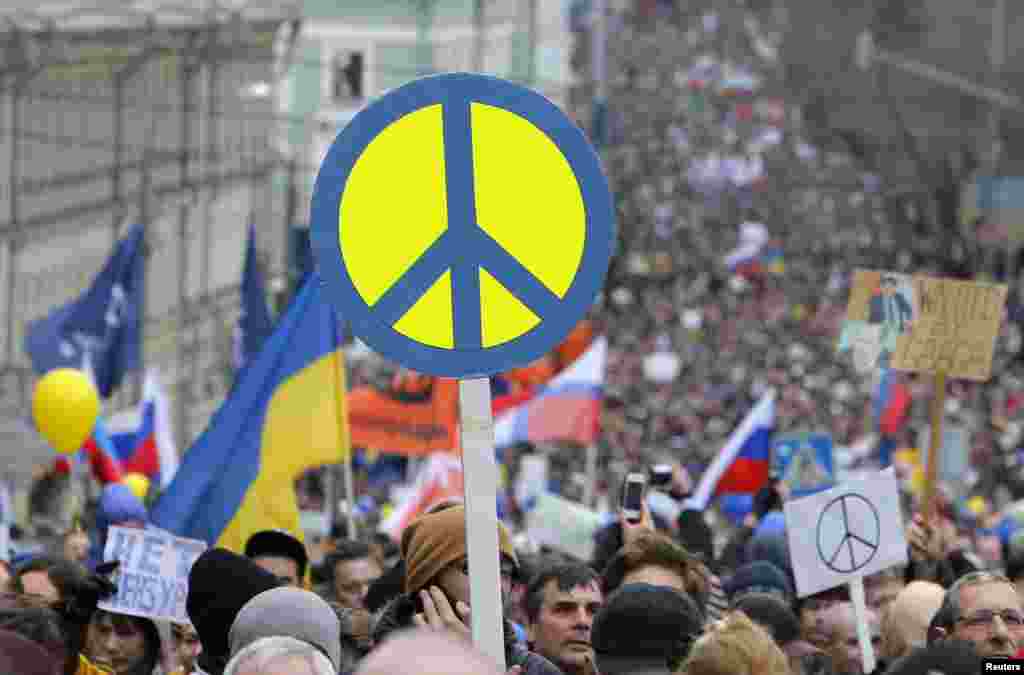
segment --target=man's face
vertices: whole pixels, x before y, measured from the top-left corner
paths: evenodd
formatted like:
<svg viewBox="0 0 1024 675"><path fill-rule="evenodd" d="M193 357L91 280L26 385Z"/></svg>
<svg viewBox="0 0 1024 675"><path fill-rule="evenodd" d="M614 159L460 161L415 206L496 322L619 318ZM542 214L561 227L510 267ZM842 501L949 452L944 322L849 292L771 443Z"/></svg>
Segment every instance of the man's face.
<svg viewBox="0 0 1024 675"><path fill-rule="evenodd" d="M652 585L671 588L686 593L685 581L679 572L665 567L651 565L638 568L624 575L622 585L637 583L644 583Z"/></svg>
<svg viewBox="0 0 1024 675"><path fill-rule="evenodd" d="M201 645L197 634L194 628L190 626L175 626L173 635L175 650L177 656L185 673L191 673L195 668L196 660L201 650Z"/></svg>
<svg viewBox="0 0 1024 675"><path fill-rule="evenodd" d="M835 605L829 613L834 614L831 647L828 651L831 655L835 673L839 675L864 675L862 655L856 628L856 618L852 606L845 603L841 605ZM873 611L868 610L868 625L874 649L877 654L880 646L880 635L878 617Z"/></svg>
<svg viewBox="0 0 1024 675"><path fill-rule="evenodd" d="M115 620L105 612L94 615L87 632L86 645L87 654L95 661L109 667L117 675L129 675L145 657L146 647L145 636L141 627L132 617L119 617Z"/></svg>
<svg viewBox="0 0 1024 675"><path fill-rule="evenodd" d="M6 563L0 561L0 592L6 592L10 589L11 573Z"/></svg>
<svg viewBox="0 0 1024 675"><path fill-rule="evenodd" d="M820 649L826 648L831 631L829 611L838 601L828 596L811 596L801 605L800 618L801 633L804 639Z"/></svg>
<svg viewBox="0 0 1024 675"><path fill-rule="evenodd" d="M549 580L543 588L542 604L536 620L528 625L529 637L535 651L549 660L567 674L584 672L588 665L588 659L593 659L593 650L590 642L593 620L603 601L602 593L596 582L586 586L579 586L567 591L561 591L555 580Z"/></svg>
<svg viewBox="0 0 1024 675"><path fill-rule="evenodd" d="M896 577L887 577L874 583L866 585L866 600L868 607L881 615L888 606L896 597L905 585L904 581L900 578Z"/></svg>
<svg viewBox="0 0 1024 675"><path fill-rule="evenodd" d="M1024 615L1020 598L1012 585L995 581L963 587L960 591L960 614L953 627L952 637L971 641L982 657L999 656L1012 657L1024 643Z"/></svg>
<svg viewBox="0 0 1024 675"><path fill-rule="evenodd" d="M47 601L55 603L60 601L60 593L45 571L31 571L21 575L20 580L26 594L39 596L46 599Z"/></svg>
<svg viewBox="0 0 1024 675"><path fill-rule="evenodd" d="M280 556L265 555L254 558L253 562L266 571L277 576L280 580L288 585L295 587L301 587L301 580L299 576L299 567L296 561L286 557Z"/></svg>
<svg viewBox="0 0 1024 675"><path fill-rule="evenodd" d="M337 602L346 607L360 609L364 607L365 601L370 585L378 579L382 573L381 568L373 558L368 557L337 562L334 569L334 589Z"/></svg>
<svg viewBox="0 0 1024 675"><path fill-rule="evenodd" d="M75 562L84 562L88 556L89 540L86 534L82 532L73 532L66 537L64 544L64 557L68 560Z"/></svg>

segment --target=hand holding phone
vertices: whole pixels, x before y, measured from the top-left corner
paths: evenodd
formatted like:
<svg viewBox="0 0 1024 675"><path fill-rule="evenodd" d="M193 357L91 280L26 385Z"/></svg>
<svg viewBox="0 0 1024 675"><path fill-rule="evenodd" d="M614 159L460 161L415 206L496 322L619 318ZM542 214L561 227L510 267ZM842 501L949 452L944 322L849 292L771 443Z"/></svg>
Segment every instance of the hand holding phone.
<svg viewBox="0 0 1024 675"><path fill-rule="evenodd" d="M631 473L626 476L623 486L621 497L621 511L624 518L630 523L639 523L643 516L644 499L648 482L646 476L641 473Z"/></svg>

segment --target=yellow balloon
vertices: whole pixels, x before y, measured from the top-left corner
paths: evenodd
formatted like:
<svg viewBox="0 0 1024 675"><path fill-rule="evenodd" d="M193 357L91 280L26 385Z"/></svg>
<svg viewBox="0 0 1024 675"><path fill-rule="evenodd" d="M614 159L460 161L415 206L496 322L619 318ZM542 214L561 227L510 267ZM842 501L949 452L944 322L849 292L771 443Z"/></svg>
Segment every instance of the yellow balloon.
<svg viewBox="0 0 1024 675"><path fill-rule="evenodd" d="M59 452L69 454L76 452L91 434L100 412L99 394L87 375L80 370L65 368L50 371L39 380L33 393L32 410L35 425L44 438Z"/></svg>
<svg viewBox="0 0 1024 675"><path fill-rule="evenodd" d="M149 479L144 475L135 472L126 474L121 480L121 483L129 488L134 495L140 500L144 500L148 493L150 484Z"/></svg>

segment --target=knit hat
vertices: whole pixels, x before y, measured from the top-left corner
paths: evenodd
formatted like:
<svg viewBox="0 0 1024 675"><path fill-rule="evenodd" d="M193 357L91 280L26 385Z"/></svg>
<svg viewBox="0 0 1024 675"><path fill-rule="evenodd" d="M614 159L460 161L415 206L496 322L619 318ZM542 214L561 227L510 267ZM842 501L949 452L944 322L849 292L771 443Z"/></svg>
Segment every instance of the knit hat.
<svg viewBox="0 0 1024 675"><path fill-rule="evenodd" d="M793 600L793 588L786 574L775 565L769 562L761 561L755 561L742 566L723 584L723 589L731 601L735 602L743 595L749 593L766 593L776 595L788 604Z"/></svg>
<svg viewBox="0 0 1024 675"><path fill-rule="evenodd" d="M315 646L329 658L337 671L341 669L341 632L339 618L332 608L322 598L308 591L290 587L283 587L264 591L249 601L238 613L230 628L229 636L230 654L233 656L250 644L264 637L283 636L292 637Z"/></svg>
<svg viewBox="0 0 1024 675"><path fill-rule="evenodd" d="M766 629L778 645L783 646L798 639L800 635L800 627L798 618L786 602L776 595L758 592L752 592L741 597L734 605L735 609L741 610L753 621Z"/></svg>
<svg viewBox="0 0 1024 675"><path fill-rule="evenodd" d="M627 584L611 595L594 620L591 637L599 672L619 671L624 668L666 670L678 664L688 653L691 645L702 630L702 616L697 606L689 596L670 588L643 584Z"/></svg>
<svg viewBox="0 0 1024 675"><path fill-rule="evenodd" d="M792 578L792 567L786 534L757 534L747 543L745 560L750 561L764 561L769 562L785 573L788 578Z"/></svg>
<svg viewBox="0 0 1024 675"><path fill-rule="evenodd" d="M197 558L190 571L188 592L186 600L186 611L199 636L203 649L198 658L198 663L203 670L211 675L219 675L226 664L229 653L229 630L240 610L253 598L263 592L281 586L276 576L264 570L249 559L220 548L214 548L206 551Z"/></svg>
<svg viewBox="0 0 1024 675"><path fill-rule="evenodd" d="M465 508L462 504L424 515L412 522L402 533L401 545L402 557L406 565L405 582L405 593L416 593L428 585L449 565L467 556L465 521ZM507 529L498 522L499 547L500 553L518 564L518 560Z"/></svg>
<svg viewBox="0 0 1024 675"><path fill-rule="evenodd" d="M300 579L304 577L308 563L308 556L304 545L296 538L284 530L276 529L260 531L252 535L246 543L245 552L246 557L254 559L263 556L278 556L294 561L298 568L298 575Z"/></svg>

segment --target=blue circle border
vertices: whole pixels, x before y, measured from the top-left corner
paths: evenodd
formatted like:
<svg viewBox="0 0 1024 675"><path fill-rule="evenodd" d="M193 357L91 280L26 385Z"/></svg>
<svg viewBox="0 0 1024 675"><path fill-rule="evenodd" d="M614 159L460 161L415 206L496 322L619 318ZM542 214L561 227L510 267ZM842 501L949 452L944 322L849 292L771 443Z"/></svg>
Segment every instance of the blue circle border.
<svg viewBox="0 0 1024 675"><path fill-rule="evenodd" d="M327 296L360 339L384 357L416 371L441 377L468 378L492 375L529 364L555 348L585 315L604 283L613 248L615 214L609 187L596 153L579 128L549 100L530 89L493 77L475 74L459 73L426 77L401 86L366 107L347 124L330 146L317 175L311 205L311 243L317 271L326 285ZM339 244L339 204L354 164L377 135L400 118L425 106L469 101L498 107L523 117L545 133L561 151L575 175L585 204L586 236L582 259L572 283L561 301L560 311L517 339L494 347L477 349L443 349L424 345L398 333L392 326L380 323L357 291L345 265ZM400 196L402 188L396 181L394 193Z"/></svg>

